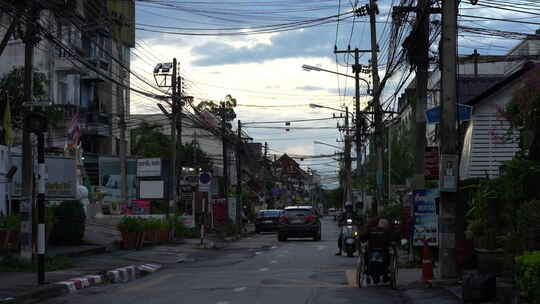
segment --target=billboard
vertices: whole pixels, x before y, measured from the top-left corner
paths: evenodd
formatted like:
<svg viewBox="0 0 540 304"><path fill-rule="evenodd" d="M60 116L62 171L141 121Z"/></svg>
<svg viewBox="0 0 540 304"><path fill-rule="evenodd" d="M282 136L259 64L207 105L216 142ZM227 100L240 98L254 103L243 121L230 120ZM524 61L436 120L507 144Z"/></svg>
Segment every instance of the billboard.
<svg viewBox="0 0 540 304"><path fill-rule="evenodd" d="M120 163L119 158L115 157L99 157L99 185L102 191L106 193L103 199L104 202L112 202L121 200L121 186ZM137 161L134 159L128 159L127 162L128 200L130 202L136 199L137 181L136 177L137 167Z"/></svg>
<svg viewBox="0 0 540 304"><path fill-rule="evenodd" d="M72 200L76 199L76 190L77 182L76 171L76 162L74 158L55 156L46 156L45 160L46 172L47 176L46 181L46 190L45 195L47 200ZM12 199L18 199L21 197L23 185L22 184L22 155L10 155L11 160L11 164L17 168L17 170L13 178L11 190ZM35 171L37 175L37 169Z"/></svg>
<svg viewBox="0 0 540 304"><path fill-rule="evenodd" d="M439 199L439 189L423 189L413 191L414 203L413 209L414 213L414 219L413 242L414 246L424 246L424 240L427 240L429 246L438 246L438 232L437 203Z"/></svg>

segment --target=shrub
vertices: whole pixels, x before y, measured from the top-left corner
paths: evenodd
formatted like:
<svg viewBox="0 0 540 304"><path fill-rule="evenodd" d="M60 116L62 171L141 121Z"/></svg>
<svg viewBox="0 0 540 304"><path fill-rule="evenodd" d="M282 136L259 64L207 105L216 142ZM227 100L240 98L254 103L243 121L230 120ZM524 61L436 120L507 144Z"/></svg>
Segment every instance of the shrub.
<svg viewBox="0 0 540 304"><path fill-rule="evenodd" d="M117 229L121 232L141 232L145 231L144 223L144 219L137 218L133 217L123 217L119 223L117 225Z"/></svg>
<svg viewBox="0 0 540 304"><path fill-rule="evenodd" d="M20 217L16 215L12 215L10 216L6 216L0 217L0 229L11 229L18 230L20 226Z"/></svg>
<svg viewBox="0 0 540 304"><path fill-rule="evenodd" d="M58 244L80 244L84 236L85 228L85 214L82 203L76 199L72 201L63 201L55 210L56 223L55 224L51 236L51 242Z"/></svg>
<svg viewBox="0 0 540 304"><path fill-rule="evenodd" d="M540 303L540 251L533 252L527 252L520 256L516 258L517 270L517 283L520 290L522 294L526 296L530 303Z"/></svg>

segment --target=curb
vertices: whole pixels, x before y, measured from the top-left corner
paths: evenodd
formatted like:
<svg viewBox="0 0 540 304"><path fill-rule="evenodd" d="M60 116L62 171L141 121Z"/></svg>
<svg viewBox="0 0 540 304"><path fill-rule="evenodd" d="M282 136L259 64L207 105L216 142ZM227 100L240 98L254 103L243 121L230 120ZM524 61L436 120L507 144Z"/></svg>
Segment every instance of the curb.
<svg viewBox="0 0 540 304"><path fill-rule="evenodd" d="M58 285L62 285L66 288L68 293L71 293L77 290L87 288L95 285L104 283L104 276L100 275L87 275L87 276L70 279L68 280L55 283L54 284Z"/></svg>
<svg viewBox="0 0 540 304"><path fill-rule="evenodd" d="M131 281L136 279L136 267L135 265L131 265L129 266L115 269L107 271L106 274L107 279L112 283L121 283Z"/></svg>
<svg viewBox="0 0 540 304"><path fill-rule="evenodd" d="M37 303L51 298L58 297L77 292L79 290L89 288L97 285L109 283L123 283L135 280L142 276L153 273L161 269L163 265L147 263L145 264L127 266L110 270L101 275L87 275L66 280L39 287L26 294L20 296L16 298L11 298L1 299L0 303Z"/></svg>

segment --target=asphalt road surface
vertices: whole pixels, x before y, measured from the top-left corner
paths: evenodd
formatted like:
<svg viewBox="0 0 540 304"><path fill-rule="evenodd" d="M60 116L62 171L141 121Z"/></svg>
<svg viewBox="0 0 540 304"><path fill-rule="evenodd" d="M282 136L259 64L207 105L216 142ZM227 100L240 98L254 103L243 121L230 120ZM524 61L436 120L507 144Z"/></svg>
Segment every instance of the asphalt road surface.
<svg viewBox="0 0 540 304"><path fill-rule="evenodd" d="M354 279L356 258L335 255L338 228L333 220L323 219L323 240L318 242L306 239L293 239L282 243L277 241L276 234L266 234L254 236L240 241L224 250L216 251L210 250L193 257L182 264L175 264L151 275L129 283L103 286L89 289L61 298L50 300L50 304L71 303L118 303L123 304L146 303L167 304L176 303L217 304L305 304L394 303L402 303L403 299L397 291L391 290L387 285L358 289Z"/></svg>

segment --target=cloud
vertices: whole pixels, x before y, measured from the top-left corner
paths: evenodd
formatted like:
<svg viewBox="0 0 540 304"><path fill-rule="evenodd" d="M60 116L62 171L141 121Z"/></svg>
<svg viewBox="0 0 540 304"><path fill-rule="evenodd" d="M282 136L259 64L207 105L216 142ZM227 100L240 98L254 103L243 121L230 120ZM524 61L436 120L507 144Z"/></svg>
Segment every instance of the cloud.
<svg viewBox="0 0 540 304"><path fill-rule="evenodd" d="M332 35L332 31L319 29L300 30L282 33L273 36L268 39L268 43L262 41L248 46L235 46L230 43L219 41L210 41L192 48L191 52L193 56L198 57L192 63L199 66L206 66L249 63L262 63L270 60L284 58L297 58L332 57L333 42Z"/></svg>
<svg viewBox="0 0 540 304"><path fill-rule="evenodd" d="M322 87L318 86L307 85L303 85L305 86L298 86L294 89L298 90L311 91L315 91L326 90Z"/></svg>

